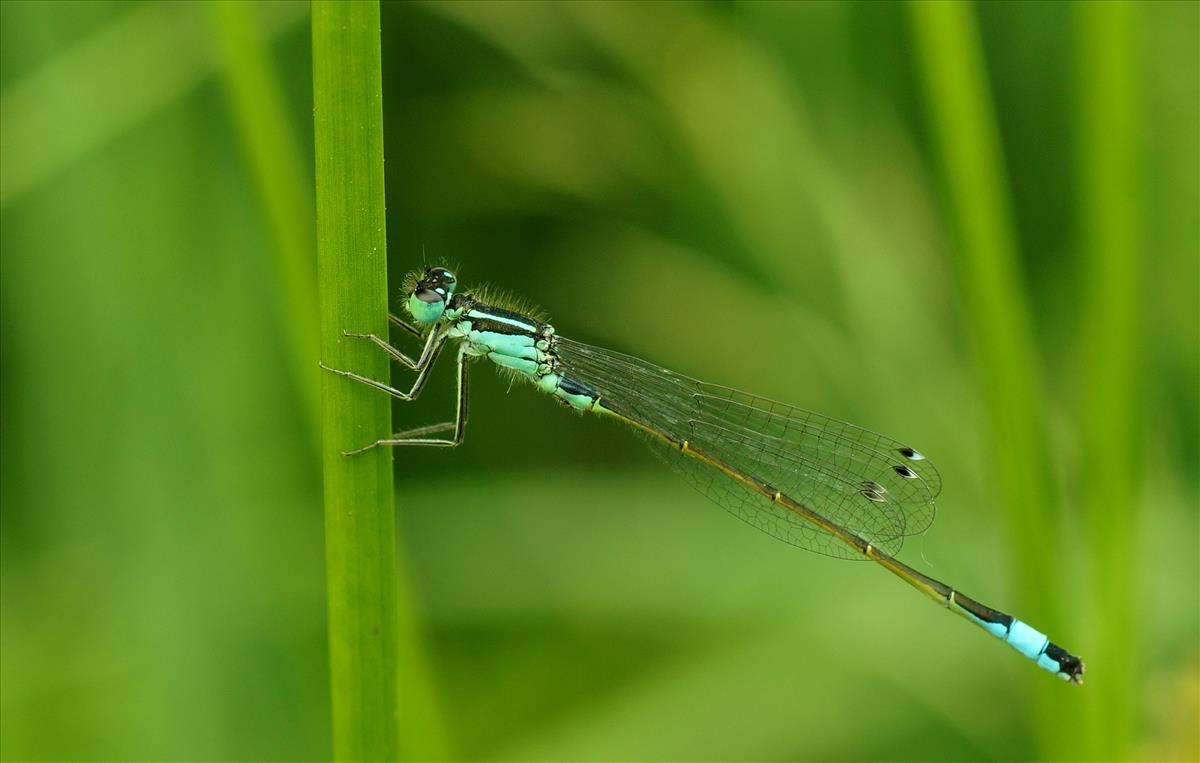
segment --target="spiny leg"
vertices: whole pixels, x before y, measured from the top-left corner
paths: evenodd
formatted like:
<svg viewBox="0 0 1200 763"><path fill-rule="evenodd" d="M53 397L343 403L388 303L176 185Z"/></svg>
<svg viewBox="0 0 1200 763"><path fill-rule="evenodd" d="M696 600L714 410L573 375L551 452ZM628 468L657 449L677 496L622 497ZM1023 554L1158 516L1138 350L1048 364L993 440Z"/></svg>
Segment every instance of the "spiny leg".
<svg viewBox="0 0 1200 763"><path fill-rule="evenodd" d="M454 447L463 442L469 409L468 363L464 346L457 355L458 372L458 391L455 421L425 426L394 433L390 438L381 439L355 450L344 452L345 456L355 455L382 445L394 446L407 445ZM431 433L454 429L453 439L429 438L416 437Z"/></svg>
<svg viewBox="0 0 1200 763"><path fill-rule="evenodd" d="M390 439L408 439L419 435L430 434L441 431L452 430L456 428L456 422L452 421L439 423L405 430L393 434Z"/></svg>
<svg viewBox="0 0 1200 763"><path fill-rule="evenodd" d="M440 333L436 327L431 330L426 338L422 353L418 360L414 361L393 346L387 341L373 333L361 333L343 332L343 336L351 338L359 338L368 339L388 353L391 358L412 370L420 371L426 367L436 355L437 348L446 340L445 332ZM409 331L417 332L417 336L421 336L419 330L411 326L395 316L389 313L389 321L394 321Z"/></svg>
<svg viewBox="0 0 1200 763"><path fill-rule="evenodd" d="M414 337L421 338L423 333L420 329L408 323L394 314L389 313L388 318L390 323L401 328Z"/></svg>
<svg viewBox="0 0 1200 763"><path fill-rule="evenodd" d="M406 401L412 401L417 397L428 379L429 373L446 342L447 334L435 332L431 333L421 357L416 363L417 375L410 390L406 393L382 382L348 371L331 368L322 362L318 365L326 371L352 379Z"/></svg>
<svg viewBox="0 0 1200 763"><path fill-rule="evenodd" d="M368 339L388 353L393 359L411 370L419 370L419 361L414 361L394 346L388 341L373 333L358 333L343 331L343 337ZM391 324L400 327L407 333L417 338L425 338L428 345L428 339L420 329L410 324L394 314L388 312L388 319ZM435 331L430 331L431 337Z"/></svg>
<svg viewBox="0 0 1200 763"><path fill-rule="evenodd" d="M366 334L361 333L343 332L343 337L354 338L360 338L369 340L382 349L393 359L411 370L418 370L418 362L411 359L399 350L377 335L372 333Z"/></svg>

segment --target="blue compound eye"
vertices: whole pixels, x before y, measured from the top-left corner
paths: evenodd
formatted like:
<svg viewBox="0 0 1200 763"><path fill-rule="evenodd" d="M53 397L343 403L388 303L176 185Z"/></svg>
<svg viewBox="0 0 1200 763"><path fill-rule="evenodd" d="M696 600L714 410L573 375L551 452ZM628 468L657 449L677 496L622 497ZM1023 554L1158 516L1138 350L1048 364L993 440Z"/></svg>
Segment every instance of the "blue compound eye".
<svg viewBox="0 0 1200 763"><path fill-rule="evenodd" d="M408 312L418 323L431 323L437 321L445 311L446 305L446 298L433 289L418 288L410 297L407 303Z"/></svg>

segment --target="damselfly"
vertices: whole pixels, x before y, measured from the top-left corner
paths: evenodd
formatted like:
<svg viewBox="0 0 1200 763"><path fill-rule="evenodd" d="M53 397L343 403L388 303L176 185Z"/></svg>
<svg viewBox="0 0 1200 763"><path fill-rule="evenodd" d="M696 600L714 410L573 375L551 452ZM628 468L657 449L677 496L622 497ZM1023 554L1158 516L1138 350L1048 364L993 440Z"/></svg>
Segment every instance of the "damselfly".
<svg viewBox="0 0 1200 763"><path fill-rule="evenodd" d="M443 347L457 343L458 397L455 421L405 430L345 454L352 455L379 446L456 446L462 444L468 409L468 369L470 360L484 357L571 408L614 417L645 434L662 458L709 498L744 521L790 544L835 557L872 560L942 605L998 637L1043 668L1074 684L1082 683L1083 662L1019 619L984 605L894 559L906 537L924 532L932 521L941 478L931 462L913 447L850 424L732 389L695 380L639 359L558 336L551 325L520 310L498 307L499 300L457 292L456 276L447 268L433 267L410 275L405 285L406 307L416 325L390 314L391 323L425 342L415 361L378 335L346 333L347 337L369 340L417 375L407 392L350 371L321 367L409 402L418 397Z"/></svg>

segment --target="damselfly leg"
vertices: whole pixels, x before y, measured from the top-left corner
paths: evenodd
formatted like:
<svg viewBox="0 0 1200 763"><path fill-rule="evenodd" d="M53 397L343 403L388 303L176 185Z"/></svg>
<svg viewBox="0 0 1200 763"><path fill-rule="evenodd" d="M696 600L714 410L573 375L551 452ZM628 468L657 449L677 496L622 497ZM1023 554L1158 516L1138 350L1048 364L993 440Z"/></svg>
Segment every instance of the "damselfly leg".
<svg viewBox="0 0 1200 763"><path fill-rule="evenodd" d="M426 384L429 374L446 343L446 332L434 329L429 332L420 358L414 361L392 345L375 334L343 332L343 336L368 340L385 351L392 360L418 373L407 393L388 384L353 372L329 367L322 362L318 365L324 370L356 381L408 402L416 399ZM468 369L464 347L457 355L458 377L458 391L455 421L429 425L401 431L357 449L343 452L347 456L357 454L381 445L413 445L455 447L463 441L467 413ZM422 336L422 332L389 313L389 321L416 336ZM451 439L421 437L425 435L453 429L455 435Z"/></svg>
<svg viewBox="0 0 1200 763"><path fill-rule="evenodd" d="M458 374L456 416L454 421L419 427L395 433L388 438L381 439L357 449L343 452L344 456L352 456L380 446L397 446L410 445L444 447L455 447L463 443L468 413L468 372L469 366L464 347L457 355ZM426 438L420 436L453 429L454 433L452 439L438 438ZM377 386L372 380L364 380L371 386ZM350 376L363 381L363 377Z"/></svg>
<svg viewBox="0 0 1200 763"><path fill-rule="evenodd" d="M389 312L388 317L390 323L404 330L411 335L417 338L421 338L423 336L423 332L418 328L410 324L394 314L390 313Z"/></svg>

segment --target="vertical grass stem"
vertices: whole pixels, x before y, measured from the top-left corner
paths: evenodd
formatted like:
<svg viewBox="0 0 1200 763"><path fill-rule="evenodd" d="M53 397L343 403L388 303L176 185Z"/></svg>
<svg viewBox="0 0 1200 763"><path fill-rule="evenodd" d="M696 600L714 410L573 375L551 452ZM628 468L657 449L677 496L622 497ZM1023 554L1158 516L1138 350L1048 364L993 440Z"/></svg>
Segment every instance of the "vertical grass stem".
<svg viewBox="0 0 1200 763"><path fill-rule="evenodd" d="M1078 410L1085 476L1080 482L1092 557L1095 646L1091 661L1104 680L1087 699L1089 758L1120 760L1129 759L1135 729L1139 670L1137 572L1133 562L1136 544L1138 484L1142 461L1140 374L1141 366L1142 262L1140 248L1140 193L1137 115L1143 112L1138 97L1135 33L1139 12L1131 3L1116 2L1072 5L1077 92L1076 159L1079 194L1079 281L1083 288ZM1120 453L1119 468L1114 468L1113 453Z"/></svg>
<svg viewBox="0 0 1200 763"><path fill-rule="evenodd" d="M323 457L334 758L340 760L444 759L446 746L418 633L416 616L397 551L391 450L382 447L349 459L340 453L391 432L390 398L332 375L322 375ZM387 357L368 343L344 340L341 332L349 329L387 336L387 305L379 3L314 1L312 30L315 128L318 285L322 358L329 364L386 380L389 372Z"/></svg>

